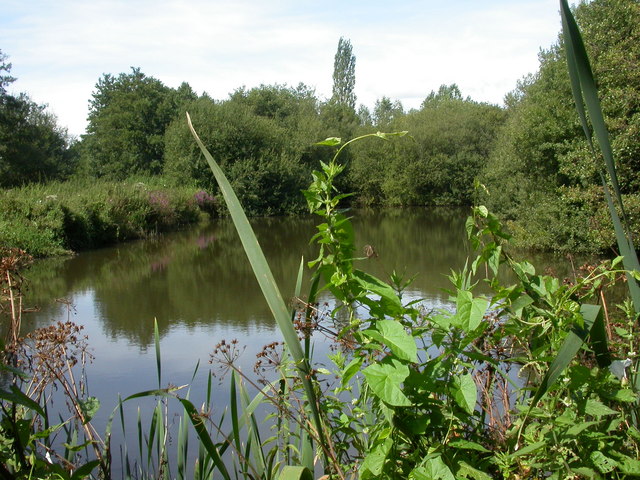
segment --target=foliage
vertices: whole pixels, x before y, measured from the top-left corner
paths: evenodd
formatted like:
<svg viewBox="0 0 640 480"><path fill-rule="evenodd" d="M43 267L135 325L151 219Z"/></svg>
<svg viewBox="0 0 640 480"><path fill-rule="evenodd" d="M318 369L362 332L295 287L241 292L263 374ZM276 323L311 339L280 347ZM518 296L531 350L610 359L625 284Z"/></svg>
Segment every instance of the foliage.
<svg viewBox="0 0 640 480"><path fill-rule="evenodd" d="M394 106L389 99L383 98L377 105L375 113L378 128L387 128L410 131L413 139L400 142L386 143L382 146L363 143L354 145L349 174L349 180L360 202L367 204L396 205L465 205L472 204L474 179L479 174L491 151L493 139L504 118L504 113L499 107L458 98L435 97L426 100L420 110L403 114L399 105Z"/></svg>
<svg viewBox="0 0 640 480"><path fill-rule="evenodd" d="M335 369L317 368L316 393L328 434L322 445L325 473L340 478L481 478L539 476L552 471L554 478L585 474L593 479L614 471L620 476L635 473L638 439L623 426L632 419L637 393L627 382L624 368L615 376L610 361L602 309L585 302L596 300L624 273L616 268L621 259L596 268L589 268L571 283L537 273L528 262L515 262L506 252L508 236L496 218L483 207L476 208L466 227L479 256L459 273L451 274L453 308L434 312L422 311L418 302L405 300L403 292L410 283L393 273L388 283L356 268L353 226L339 203L346 196L335 191L335 180L345 169L335 161L344 144L331 162L321 165L305 195L311 211L323 219L313 240L320 250L317 258L308 264L313 269L309 297L296 316L296 325L305 340L305 361L275 343L265 347L255 367L261 372L271 365L278 377L263 375L256 399L263 398L275 408L276 436L266 457L307 465L305 435L318 439L305 405L314 404L293 378L293 372L310 360L308 345L313 331L331 335L338 346L331 356ZM234 365L236 342L227 348L223 341L214 352L216 362L241 374ZM491 296L475 295L473 277L485 268ZM518 281L513 285L501 285L499 269L502 264L514 272ZM321 290L330 290L337 303L322 307L315 302ZM622 358L635 355L637 339L615 351ZM626 309L620 315L633 330L635 314ZM617 332L628 341L635 336L621 326ZM246 249L256 249L240 230ZM323 144L339 145L341 140L329 137ZM296 444L294 453L283 446ZM555 431L566 426L566 435ZM388 139L387 134L368 135Z"/></svg>
<svg viewBox="0 0 640 480"><path fill-rule="evenodd" d="M48 256L102 246L179 228L199 221L203 215L217 215L217 205L215 200L192 187L167 187L160 178L140 178L124 182L78 180L71 182L53 182L46 185L35 185L0 191L0 244L24 249L34 256Z"/></svg>
<svg viewBox="0 0 640 480"><path fill-rule="evenodd" d="M46 111L46 106L36 104L25 94L11 95L6 92L6 86L16 80L9 75L11 64L5 62L7 57L0 50L0 72L5 71L6 75L0 76L0 188L21 185L34 182L65 178L72 174L75 167L75 160L69 148L71 142L65 130L59 127L55 116Z"/></svg>
<svg viewBox="0 0 640 480"><path fill-rule="evenodd" d="M355 64L356 60L350 40L340 37L334 60L333 82L333 86L331 102L340 105L345 106L354 111L355 111L356 96L354 92L355 86Z"/></svg>
<svg viewBox="0 0 640 480"><path fill-rule="evenodd" d="M487 163L480 182L487 186L489 194L481 199L506 220L513 222L519 238L534 246L574 252L578 250L603 251L611 246L611 222L598 222L599 196L593 194L600 186L597 164L590 152L579 122L575 114L562 38L555 45L540 53L540 67L536 74L522 80L516 91L509 96L509 117L496 142L496 146ZM576 19L582 31L600 93L604 118L610 133L612 151L616 158L621 194L637 204L637 170L635 161L637 157L639 109L638 84L640 80L640 65L637 54L640 35L640 5L633 0L597 0L581 3L575 10ZM576 213L568 225L564 216L553 219L546 213L550 210ZM631 217L633 234L640 232L637 217ZM549 227L549 234L541 236L537 226L545 224Z"/></svg>
<svg viewBox="0 0 640 480"><path fill-rule="evenodd" d="M117 77L110 74L104 74L99 80L90 100L87 132L83 139L85 146L85 160L93 176L105 176L111 179L121 180L129 176L156 174L161 173L163 164L164 134L167 126L177 115L181 102L189 101L195 96L188 85L184 83L177 92L166 86L160 81L152 77L148 77L138 68L132 68L131 74L121 73Z"/></svg>
<svg viewBox="0 0 640 480"><path fill-rule="evenodd" d="M312 165L316 160L316 149L312 146L322 127L317 112L317 102L312 92L303 85L294 88L279 86L263 86L246 91L238 90L225 102L215 102L205 97L199 99L188 106L188 110L206 146L226 169L230 180L248 214L253 215L268 215L298 212L302 207L299 192L304 186ZM165 174L177 183L191 183L212 192L217 192L218 187L207 173L206 165L198 149L194 147L190 133L182 120L177 120L168 128L165 139Z"/></svg>
<svg viewBox="0 0 640 480"><path fill-rule="evenodd" d="M0 96L4 96L7 92L6 91L6 87L10 84L15 81L15 78L10 75L10 71L12 67L12 63L7 63L8 56L0 51L0 72L4 72L4 74L0 75Z"/></svg>

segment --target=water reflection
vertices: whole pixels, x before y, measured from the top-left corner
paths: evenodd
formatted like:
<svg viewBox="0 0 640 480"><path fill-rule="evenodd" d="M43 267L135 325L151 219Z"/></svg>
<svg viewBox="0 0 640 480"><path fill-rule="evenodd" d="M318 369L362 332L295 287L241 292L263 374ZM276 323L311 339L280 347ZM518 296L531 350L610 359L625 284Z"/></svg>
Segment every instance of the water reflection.
<svg viewBox="0 0 640 480"><path fill-rule="evenodd" d="M199 327L214 326L232 330L244 338L252 331L275 327L232 224L229 220L221 220L189 231L85 253L71 258L45 260L36 263L28 273L30 287L26 303L39 306L41 311L25 320L33 328L50 323L52 319L64 319L75 316L81 322L98 322L104 336L116 342L121 340L145 350L153 341L153 319L157 319L161 335L177 329L192 330ZM425 209L363 210L353 212L358 254L365 257L364 246L371 245L376 254L360 262L358 267L385 279L394 270L408 277L416 275L410 294L437 304L446 303L447 274L462 267L470 254L464 231L466 210L447 208ZM315 258L315 249L307 243L314 232L316 219L311 217L254 219L252 224L284 296L292 293L301 257ZM569 273L569 262L553 257L537 257L536 262L542 267L554 262L556 271L561 275ZM64 298L75 304L75 311L66 304ZM81 306L83 318L77 313Z"/></svg>

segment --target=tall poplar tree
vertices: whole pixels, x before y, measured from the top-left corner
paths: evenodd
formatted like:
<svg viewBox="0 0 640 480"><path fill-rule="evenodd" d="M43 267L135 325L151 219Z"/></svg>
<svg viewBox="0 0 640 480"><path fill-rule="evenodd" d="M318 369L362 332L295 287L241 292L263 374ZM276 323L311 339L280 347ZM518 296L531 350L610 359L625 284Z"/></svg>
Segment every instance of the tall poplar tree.
<svg viewBox="0 0 640 480"><path fill-rule="evenodd" d="M332 100L337 104L347 106L355 111L356 96L354 92L355 84L355 55L353 54L351 42L341 37L339 41L337 50L334 61L333 84Z"/></svg>

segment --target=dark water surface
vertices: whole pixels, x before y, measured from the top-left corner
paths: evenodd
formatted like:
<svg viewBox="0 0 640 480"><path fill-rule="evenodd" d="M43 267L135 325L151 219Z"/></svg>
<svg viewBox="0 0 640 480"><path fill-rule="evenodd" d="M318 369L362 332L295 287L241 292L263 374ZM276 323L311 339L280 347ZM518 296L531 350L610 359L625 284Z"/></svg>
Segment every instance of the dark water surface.
<svg viewBox="0 0 640 480"><path fill-rule="evenodd" d="M121 396L158 387L153 326L157 319L162 347L162 384L192 384L192 397L197 403L206 384L209 355L220 340L237 338L247 348L239 361L243 369L250 372L260 347L280 337L230 220L218 220L206 226L157 238L84 253L70 258L40 260L26 274L29 284L25 304L39 306L40 312L23 315L23 331L69 319L83 326L95 359L87 368L90 393L100 399L103 406L97 422L104 422ZM417 275L408 293L411 297L424 299L427 309L448 305L448 295L441 290L448 287L447 274L462 267L471 253L465 239L464 223L468 212L463 209L432 208L352 212L358 251L364 252L365 245L373 246L378 256L361 262L359 268L384 278L394 270L408 277ZM309 245L317 217L254 219L252 223L284 297L292 296L301 256L312 260L317 250ZM564 257L535 257L534 262L540 269L551 265L559 275L567 275L570 265ZM215 402L222 411L229 393L225 382L215 388ZM191 383L194 370L199 361L200 372ZM318 346L317 356L327 349L325 344Z"/></svg>

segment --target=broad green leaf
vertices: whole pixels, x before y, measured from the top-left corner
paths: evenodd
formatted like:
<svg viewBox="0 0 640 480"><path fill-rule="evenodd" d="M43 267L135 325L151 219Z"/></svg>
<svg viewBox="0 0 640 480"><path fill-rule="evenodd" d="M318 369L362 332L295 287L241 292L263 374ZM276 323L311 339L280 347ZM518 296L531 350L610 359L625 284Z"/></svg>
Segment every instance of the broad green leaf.
<svg viewBox="0 0 640 480"><path fill-rule="evenodd" d="M602 473L610 473L618 466L617 462L609 457L605 456L602 452L598 451L593 451L590 455L590 459L594 466Z"/></svg>
<svg viewBox="0 0 640 480"><path fill-rule="evenodd" d="M593 399L586 400L585 411L586 414L594 416L598 418L603 416L610 415L618 414L618 412L608 407L601 402Z"/></svg>
<svg viewBox="0 0 640 480"><path fill-rule="evenodd" d="M45 416L44 411L40 405L25 394L15 385L11 385L10 392L2 389L0 389L0 400L5 400L9 402L24 406L36 412L44 418Z"/></svg>
<svg viewBox="0 0 640 480"><path fill-rule="evenodd" d="M353 376L360 371L363 361L362 357L355 357L344 369L342 375L342 384L343 386L347 385Z"/></svg>
<svg viewBox="0 0 640 480"><path fill-rule="evenodd" d="M409 368L395 359L390 360L368 366L363 372L366 380L373 392L382 400L388 404L394 406L411 406L411 402L404 394L401 387L403 381L409 376Z"/></svg>
<svg viewBox="0 0 640 480"><path fill-rule="evenodd" d="M592 421L590 422L583 422L573 426L566 430L566 434L569 436L576 436L586 429L587 429L592 426L597 424L599 422Z"/></svg>
<svg viewBox="0 0 640 480"><path fill-rule="evenodd" d="M622 461L619 462L619 466L622 473L635 476L640 476L640 460L633 459L629 457L625 457Z"/></svg>
<svg viewBox="0 0 640 480"><path fill-rule="evenodd" d="M456 478L462 477L477 480L492 480L493 477L475 468L463 461L458 461L459 468L456 473Z"/></svg>
<svg viewBox="0 0 640 480"><path fill-rule="evenodd" d="M392 438L388 436L385 441L375 446L366 456L361 466L361 472L370 472L374 475L377 476L381 474L388 454L393 444Z"/></svg>
<svg viewBox="0 0 640 480"><path fill-rule="evenodd" d="M74 470L70 480L78 480L90 477L91 473L94 469L100 465L100 460L92 460Z"/></svg>
<svg viewBox="0 0 640 480"><path fill-rule="evenodd" d="M428 459L423 465L424 471L427 476L422 478L427 478L433 480L455 480L455 477L449 468L444 462L440 456Z"/></svg>
<svg viewBox="0 0 640 480"><path fill-rule="evenodd" d="M403 309L402 304L396 292L391 286L374 276L359 270L355 270L353 273L353 277L363 290L367 291L379 296L381 300L384 304L392 309L389 313L393 315L401 314Z"/></svg>
<svg viewBox="0 0 640 480"><path fill-rule="evenodd" d="M375 328L366 330L364 334L375 340L388 346L391 350L398 358L412 362L417 362L417 346L414 338L406 332L403 326L400 322L392 320L381 320L376 323Z"/></svg>
<svg viewBox="0 0 640 480"><path fill-rule="evenodd" d="M527 445L517 450L509 456L513 457L517 457L529 454L534 452L546 446L546 442L540 441L541 442L536 442L532 444Z"/></svg>
<svg viewBox="0 0 640 480"><path fill-rule="evenodd" d="M617 401L628 403L638 400L638 395L630 389L619 389L612 393L611 398Z"/></svg>
<svg viewBox="0 0 640 480"><path fill-rule="evenodd" d="M517 299L512 302L511 307L513 311L514 311L516 315L521 315L524 308L535 302L530 296L526 294L521 294Z"/></svg>
<svg viewBox="0 0 640 480"><path fill-rule="evenodd" d="M462 407L467 413L472 414L475 408L477 399L477 387L471 374L467 373L459 376L454 377L453 381L452 390L453 397L460 407Z"/></svg>
<svg viewBox="0 0 640 480"><path fill-rule="evenodd" d="M94 416L100 408L100 402L98 398L90 396L87 399L78 401L81 410L84 416L84 420L83 424L88 423Z"/></svg>
<svg viewBox="0 0 640 480"><path fill-rule="evenodd" d="M580 467L576 468L572 468L570 472L581 475L582 477L589 478L593 479L600 478L596 471L592 469L585 467Z"/></svg>
<svg viewBox="0 0 640 480"><path fill-rule="evenodd" d="M459 290L456 300L457 306L457 312L455 317L457 326L466 331L473 331L480 325L484 317L484 315L489 305L489 301L482 298L473 298L471 291Z"/></svg>
<svg viewBox="0 0 640 480"><path fill-rule="evenodd" d="M461 439L457 439L449 442L448 445L453 448L467 450L474 450L486 453L491 452L483 446L475 442L465 440Z"/></svg>

